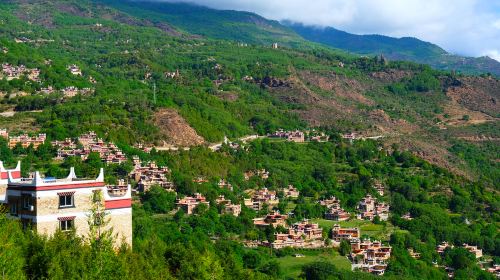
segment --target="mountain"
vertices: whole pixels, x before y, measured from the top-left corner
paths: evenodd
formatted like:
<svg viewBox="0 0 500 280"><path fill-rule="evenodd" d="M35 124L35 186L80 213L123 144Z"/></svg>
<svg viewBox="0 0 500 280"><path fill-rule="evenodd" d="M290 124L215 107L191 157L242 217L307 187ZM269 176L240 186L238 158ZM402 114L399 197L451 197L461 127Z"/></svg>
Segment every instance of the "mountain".
<svg viewBox="0 0 500 280"><path fill-rule="evenodd" d="M351 52L364 55L371 55L382 54L387 58L391 60L403 60L421 63L428 64L438 69L447 70L456 70L468 73L472 73L476 74L489 72L496 75L500 75L500 62L487 57L481 57L477 58L457 56L448 53L440 47L434 44L410 37L396 38L379 35L359 35L353 34L330 27L322 28L308 26L287 22L283 23L291 28L304 38L308 40Z"/></svg>
<svg viewBox="0 0 500 280"><path fill-rule="evenodd" d="M291 23L286 21L282 23L264 18L254 13L240 11L211 9L206 7L192 4L127 0L102 0L97 2L113 7L136 17L157 22L166 22L187 33L208 38L238 41L243 43L267 45L276 42L283 46L299 48L317 48L310 42L318 43L341 50L362 55L382 55L391 60L403 60L426 64L440 70L454 70L472 74L492 73L500 77L500 63L488 57L475 58L452 55L436 45L413 38L407 37L399 39L380 35L355 35L329 27L323 29Z"/></svg>
<svg viewBox="0 0 500 280"><path fill-rule="evenodd" d="M107 0L101 0L100 3L106 4L136 17L149 19L155 21L165 21L188 33L208 38L238 41L249 44L269 44L276 42L296 46L306 42L290 28L281 24L277 21L268 20L254 13L228 10L218 10L192 4L163 2L135 1Z"/></svg>

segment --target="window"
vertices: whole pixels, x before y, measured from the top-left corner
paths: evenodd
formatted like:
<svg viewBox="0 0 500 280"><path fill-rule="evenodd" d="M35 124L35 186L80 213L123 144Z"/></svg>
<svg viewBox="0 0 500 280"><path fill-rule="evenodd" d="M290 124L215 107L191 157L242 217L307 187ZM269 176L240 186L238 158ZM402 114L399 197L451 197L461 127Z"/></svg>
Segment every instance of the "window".
<svg viewBox="0 0 500 280"><path fill-rule="evenodd" d="M61 231L69 231L73 229L74 225L74 220L61 220L60 223L60 227Z"/></svg>
<svg viewBox="0 0 500 280"><path fill-rule="evenodd" d="M33 205L33 201L31 195L23 195L23 209L28 209Z"/></svg>
<svg viewBox="0 0 500 280"><path fill-rule="evenodd" d="M17 201L11 204L10 205L10 214L14 216L17 216Z"/></svg>
<svg viewBox="0 0 500 280"><path fill-rule="evenodd" d="M69 207L73 207L74 205L74 199L73 194L69 194L65 195L60 195L59 198L59 207L62 208Z"/></svg>

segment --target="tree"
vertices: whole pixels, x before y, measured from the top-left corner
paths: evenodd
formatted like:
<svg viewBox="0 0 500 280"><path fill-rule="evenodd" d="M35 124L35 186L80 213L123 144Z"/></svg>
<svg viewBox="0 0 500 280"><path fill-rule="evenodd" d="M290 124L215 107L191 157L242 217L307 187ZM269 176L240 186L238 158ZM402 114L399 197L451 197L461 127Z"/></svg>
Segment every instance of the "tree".
<svg viewBox="0 0 500 280"><path fill-rule="evenodd" d="M350 243L346 240L342 240L340 244L339 251L339 253L343 256L344 256L348 255L351 251L351 247Z"/></svg>
<svg viewBox="0 0 500 280"><path fill-rule="evenodd" d="M7 219L4 207L0 205L0 278L5 279L25 279L26 277L23 270L25 263L25 259L23 255L23 248L24 238L22 230L18 222Z"/></svg>
<svg viewBox="0 0 500 280"><path fill-rule="evenodd" d="M327 262L313 262L302 267L302 271L301 276L307 280L330 280L339 279L339 277L335 275L338 272L336 267L332 264Z"/></svg>

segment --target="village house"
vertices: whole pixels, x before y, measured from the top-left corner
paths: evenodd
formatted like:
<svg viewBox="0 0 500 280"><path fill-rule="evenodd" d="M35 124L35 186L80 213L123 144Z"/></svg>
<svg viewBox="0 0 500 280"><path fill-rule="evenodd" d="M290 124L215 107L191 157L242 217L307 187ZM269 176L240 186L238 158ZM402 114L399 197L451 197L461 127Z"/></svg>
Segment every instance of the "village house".
<svg viewBox="0 0 500 280"><path fill-rule="evenodd" d="M276 42L272 44L272 49L278 49L278 47L279 47L277 42Z"/></svg>
<svg viewBox="0 0 500 280"><path fill-rule="evenodd" d="M282 190L284 194L284 197L287 198L297 199L299 197L300 193L293 185L289 185L287 188L283 188Z"/></svg>
<svg viewBox="0 0 500 280"><path fill-rule="evenodd" d="M319 142L327 142L329 140L329 136L322 132L320 133L316 133L309 135L310 141Z"/></svg>
<svg viewBox="0 0 500 280"><path fill-rule="evenodd" d="M172 72L165 72L164 74L166 78L176 78L180 77L180 73L178 69L176 71Z"/></svg>
<svg viewBox="0 0 500 280"><path fill-rule="evenodd" d="M408 251L411 257L415 259L419 259L421 258L421 254L417 252L415 252L413 248L408 248Z"/></svg>
<svg viewBox="0 0 500 280"><path fill-rule="evenodd" d="M342 228L340 225L336 224L332 227L331 236L332 240L340 243L343 239L348 241L352 239L359 238L361 237L359 228Z"/></svg>
<svg viewBox="0 0 500 280"><path fill-rule="evenodd" d="M383 184L379 182L376 182L374 185L374 187L377 192L380 196L384 196L385 188Z"/></svg>
<svg viewBox="0 0 500 280"><path fill-rule="evenodd" d="M54 88L51 86L46 87L48 88L41 88L38 92L38 93L43 94L51 94L55 92Z"/></svg>
<svg viewBox="0 0 500 280"><path fill-rule="evenodd" d="M241 212L241 205L237 204L234 204L229 200L224 197L224 195L220 195L216 200L216 203L223 206L221 213L224 214L229 214L235 216L239 216L239 215Z"/></svg>
<svg viewBox="0 0 500 280"><path fill-rule="evenodd" d="M23 135L15 136L10 136L8 145L11 149L15 147L19 142L23 148L28 148L31 144L36 149L42 144L45 142L46 138L46 134L39 134L36 136L30 136L27 134L21 134Z"/></svg>
<svg viewBox="0 0 500 280"><path fill-rule="evenodd" d="M325 219L329 220L338 221L345 221L349 220L351 216L349 212L345 211L344 209L339 206L335 206L337 207L332 207L328 209L325 213Z"/></svg>
<svg viewBox="0 0 500 280"><path fill-rule="evenodd" d="M349 257L352 263L352 269L356 271L356 269L367 272L377 275L383 275L387 267L387 262L391 256L392 248L389 246L385 246L379 241L373 241L366 239L361 241L358 237L350 240L351 246L351 253Z"/></svg>
<svg viewBox="0 0 500 280"><path fill-rule="evenodd" d="M226 205L225 205L223 209L222 210L222 214L229 214L237 217L238 216L240 215L241 211L241 205L237 204L233 204L231 203Z"/></svg>
<svg viewBox="0 0 500 280"><path fill-rule="evenodd" d="M191 181L198 184L208 183L209 182L206 178L206 177L203 176L199 176L195 178Z"/></svg>
<svg viewBox="0 0 500 280"><path fill-rule="evenodd" d="M365 196L358 204L357 208L360 213L357 216L358 219L364 220L368 220L372 221L377 215L380 220L384 221L388 219L389 215L389 206L382 202L378 202L376 198L374 198L370 195Z"/></svg>
<svg viewBox="0 0 500 280"><path fill-rule="evenodd" d="M253 222L255 226L260 227L266 227L271 226L275 228L279 226L285 227L286 229L286 219L289 217L286 215L280 214L279 211L272 212L274 213L269 214L262 218L257 218L253 219Z"/></svg>
<svg viewBox="0 0 500 280"><path fill-rule="evenodd" d="M321 239L323 238L323 229L316 223L312 223L308 221L310 220L304 219L303 221L292 224L289 228L289 235L298 236L306 240L310 240Z"/></svg>
<svg viewBox="0 0 500 280"><path fill-rule="evenodd" d="M437 254L438 253L442 255L445 251L448 248L453 249L454 247L454 246L449 244L448 242L444 241L436 247Z"/></svg>
<svg viewBox="0 0 500 280"><path fill-rule="evenodd" d="M268 205L271 208L279 204L279 199L277 198L276 191L271 191L266 188L264 188L256 191L250 190L249 194L253 192L251 199L244 199L244 205L256 211L260 211L263 207L264 205Z"/></svg>
<svg viewBox="0 0 500 280"><path fill-rule="evenodd" d="M324 199L319 201L319 204L328 208L336 208L340 207L340 200L335 197L329 197L331 198Z"/></svg>
<svg viewBox="0 0 500 280"><path fill-rule="evenodd" d="M297 131L285 131L281 129L267 136L270 138L277 138L286 139L287 141L296 142L300 143L305 141L305 136L304 132L296 130Z"/></svg>
<svg viewBox="0 0 500 280"><path fill-rule="evenodd" d="M356 133L352 132L350 133L343 134L340 136L344 139L352 141L357 139L358 135Z"/></svg>
<svg viewBox="0 0 500 280"><path fill-rule="evenodd" d="M9 134L7 130L8 129L0 129L0 137L2 137L6 139L10 138L9 137Z"/></svg>
<svg viewBox="0 0 500 280"><path fill-rule="evenodd" d="M466 243L465 243L461 246L473 254L476 258L481 258L483 256L482 249L480 249L476 246L470 245Z"/></svg>
<svg viewBox="0 0 500 280"><path fill-rule="evenodd" d="M494 275L498 278L500 279L500 265L496 264L491 267L487 269L488 272Z"/></svg>
<svg viewBox="0 0 500 280"><path fill-rule="evenodd" d="M402 217L401 215L401 219L407 220L411 220L413 219L410 213L411 212L409 212L405 213Z"/></svg>
<svg viewBox="0 0 500 280"><path fill-rule="evenodd" d="M192 215L194 210L198 205L203 204L209 206L209 202L208 201L207 202L205 197L198 193L195 193L193 197L188 196L181 199L177 199L176 205L177 205L179 209L183 209L184 212L188 215Z"/></svg>
<svg viewBox="0 0 500 280"><path fill-rule="evenodd" d="M233 191L233 188L231 184L225 180L224 179L220 179L218 183L218 187L221 188L225 188L231 191Z"/></svg>
<svg viewBox="0 0 500 280"><path fill-rule="evenodd" d="M67 70L70 71L71 74L79 76L82 76L82 73L80 69L77 65L73 64L68 66L67 65Z"/></svg>
<svg viewBox="0 0 500 280"><path fill-rule="evenodd" d="M96 179L83 179L77 178L72 167L67 178L60 179L44 177L37 171L29 178L20 178L19 165L15 170L7 170L7 185L4 203L9 207L9 217L20 220L25 228L30 227L39 233L50 236L58 230L67 231L75 229L77 235L86 237L89 233L89 225L88 221L91 209L95 203L101 203L104 207L108 224L107 229L112 228L115 236L115 246L119 246L122 240L132 246L132 226L131 189L128 185L125 194L109 194L104 182L104 172L103 168ZM96 201L94 195L97 191L102 193L103 201ZM2 178L6 176L2 166Z"/></svg>

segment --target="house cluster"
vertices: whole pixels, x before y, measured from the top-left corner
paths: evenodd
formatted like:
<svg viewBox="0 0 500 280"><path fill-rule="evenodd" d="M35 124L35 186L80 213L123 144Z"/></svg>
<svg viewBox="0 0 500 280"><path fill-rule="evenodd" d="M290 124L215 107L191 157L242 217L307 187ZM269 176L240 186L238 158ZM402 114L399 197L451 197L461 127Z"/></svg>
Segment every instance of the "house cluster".
<svg viewBox="0 0 500 280"><path fill-rule="evenodd" d="M8 136L8 131L4 130L4 135L7 135L8 137L8 145L11 149L15 147L19 144L24 148L31 146L29 145L33 145L33 148L37 149L41 144L45 143L46 139L46 134L42 133L34 136L30 136L27 134L23 134L18 136Z"/></svg>
<svg viewBox="0 0 500 280"><path fill-rule="evenodd" d="M388 220L389 214L389 207L386 203L377 201L378 200L370 195L365 196L358 204L357 208L359 212L356 218L363 220L368 220L372 221L375 217L379 217L380 220L384 221Z"/></svg>
<svg viewBox="0 0 500 280"><path fill-rule="evenodd" d="M189 196L183 198L177 199L176 204L178 208L183 210L186 214L190 215L194 213L194 210L198 205L203 204L209 206L209 203L204 196L198 193L195 193L193 197Z"/></svg>
<svg viewBox="0 0 500 280"><path fill-rule="evenodd" d="M331 237L337 246L344 240L349 242L351 246L351 251L349 258L352 263L352 268L353 270L357 269L377 275L383 275L387 267L387 262L391 255L392 248L389 246L385 246L379 241L374 241L367 239L361 239L361 233L359 228L343 228L337 224L332 228Z"/></svg>
<svg viewBox="0 0 500 280"><path fill-rule="evenodd" d="M155 162L150 162L144 165L142 163L140 159L136 156L133 157L134 168L128 176L133 179L137 182L137 190L140 192L145 192L149 190L152 186L157 185L163 188L168 191L175 191L175 187L172 181L169 179L171 171L168 167L162 167L158 166Z"/></svg>
<svg viewBox="0 0 500 280"><path fill-rule="evenodd" d="M79 94L84 95L90 94L93 93L94 90L91 88L83 88L81 89L74 86L70 86L61 90L61 91L65 97L70 98L75 96Z"/></svg>
<svg viewBox="0 0 500 280"><path fill-rule="evenodd" d="M72 74L76 76L82 76L82 74L81 70L78 65L73 64L72 65L68 65L66 69Z"/></svg>
<svg viewBox="0 0 500 280"><path fill-rule="evenodd" d="M305 141L305 136L304 132L298 130L294 131L285 131L281 129L267 136L270 138L276 138L285 139L288 141L300 143Z"/></svg>
<svg viewBox="0 0 500 280"><path fill-rule="evenodd" d="M274 206L278 205L279 201L279 199L276 194L276 191L271 191L266 188L262 188L264 189L256 190L250 190L246 192L252 197L244 200L244 205L247 207L252 209L256 211L259 211L263 209L266 204L269 208L275 207Z"/></svg>
<svg viewBox="0 0 500 280"><path fill-rule="evenodd" d="M102 139L97 137L96 133L92 131L83 134L75 140L68 138L63 141L52 141L51 144L57 147L57 155L56 159L61 160L67 157L74 156L80 157L85 161L91 152L98 153L102 161L103 161L107 164L120 164L126 161L127 159L126 155L113 143L107 143Z"/></svg>
<svg viewBox="0 0 500 280"><path fill-rule="evenodd" d="M324 247L325 243L323 239L323 229L316 223L312 223L307 220L303 220L303 221L292 224L288 229L288 233L275 233L275 240L272 242L263 242L262 245L270 247L274 249L281 249L286 247L299 248L319 248Z"/></svg>
<svg viewBox="0 0 500 280"><path fill-rule="evenodd" d="M32 81L38 82L40 81L39 76L41 71L37 68L30 69L23 65L15 66L12 65L7 63L3 63L5 64L2 64L2 76L7 80L12 80L21 78L21 76L25 75L28 79Z"/></svg>
<svg viewBox="0 0 500 280"><path fill-rule="evenodd" d="M58 230L66 231L75 230L76 234L83 237L88 236L90 229L92 209L95 203L100 203L105 208L107 222L106 229L112 228L114 233L117 237L115 247L121 246L118 242L124 241L132 246L132 201L130 184L124 192L110 193L104 182L104 169L100 170L98 177L94 179L87 179L77 178L72 167L68 176L62 179L43 177L38 171L31 174L30 178L21 178L20 162L15 169L6 169L0 160L0 204L4 204L8 210L8 216L13 219L20 220L24 228L32 228L41 234L52 235ZM102 196L95 196L98 192ZM93 213L100 216L102 213Z"/></svg>
<svg viewBox="0 0 500 280"><path fill-rule="evenodd" d="M171 78L171 79L175 78L179 78L180 77L180 73L178 69L176 71L172 72L165 72L164 74L166 78Z"/></svg>
<svg viewBox="0 0 500 280"><path fill-rule="evenodd" d="M251 177L257 176L264 180L265 180L269 178L269 172L264 169L259 169L261 170L253 171L248 171L244 173L244 178L246 181L250 180Z"/></svg>
<svg viewBox="0 0 500 280"><path fill-rule="evenodd" d="M476 246L470 245L466 243L465 243L461 246L464 248L474 255L476 258L480 258L483 256L482 249L480 249ZM449 248L451 249L455 247L454 246L445 241L444 241L436 247L436 251L441 255L443 255L446 249Z"/></svg>
<svg viewBox="0 0 500 280"><path fill-rule="evenodd" d="M327 211L325 213L325 219L336 221L346 221L350 219L351 215L351 214L343 209L340 205L340 200L334 197L330 197L332 198L322 200L320 201L320 205L327 207Z"/></svg>
<svg viewBox="0 0 500 280"><path fill-rule="evenodd" d="M216 200L217 205L221 205L222 207L221 214L229 214L237 217L238 216L240 215L241 211L241 205L239 204L233 204L231 200L225 198L224 195L220 195Z"/></svg>

